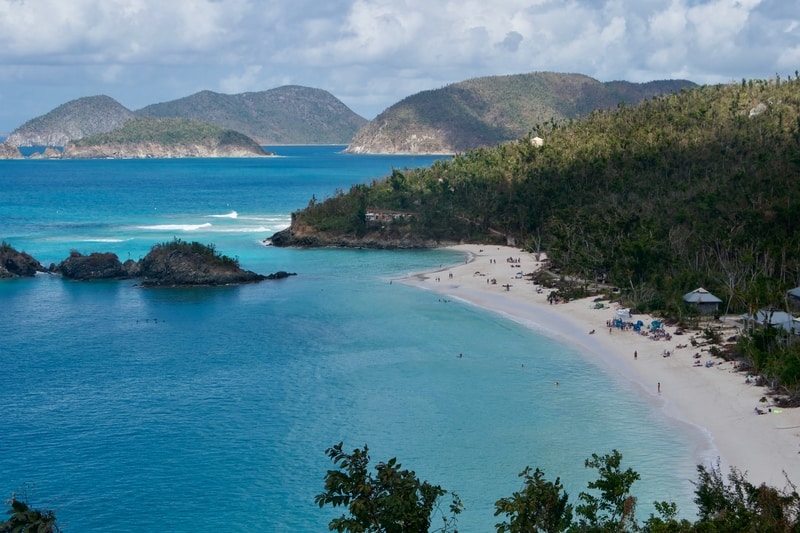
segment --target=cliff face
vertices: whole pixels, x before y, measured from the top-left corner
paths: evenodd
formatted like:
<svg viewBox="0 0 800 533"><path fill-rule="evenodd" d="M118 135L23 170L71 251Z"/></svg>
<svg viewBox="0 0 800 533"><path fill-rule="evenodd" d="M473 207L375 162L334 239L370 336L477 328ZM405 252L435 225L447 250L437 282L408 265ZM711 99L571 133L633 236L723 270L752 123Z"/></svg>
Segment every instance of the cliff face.
<svg viewBox="0 0 800 533"><path fill-rule="evenodd" d="M30 120L18 128L8 137L7 142L15 146L63 146L72 140L100 133L111 131L119 127L125 122L134 117L133 112L129 110L110 97L101 95L76 99L66 103L43 115Z"/></svg>
<svg viewBox="0 0 800 533"><path fill-rule="evenodd" d="M374 153L387 154L451 154L456 152L456 148L448 141L446 130L425 125L420 125L405 131L397 128L391 124L391 119L377 120L360 131L347 149L347 153L364 154Z"/></svg>
<svg viewBox="0 0 800 533"><path fill-rule="evenodd" d="M3 142L5 143L0 143L0 159L20 159L23 157L21 153L17 147L7 142Z"/></svg>
<svg viewBox="0 0 800 533"><path fill-rule="evenodd" d="M87 146L80 146L70 143L65 146L62 157L68 159L97 159L118 158L122 159L153 158L202 158L225 157L261 157L270 155L259 146L245 146L223 145L211 142L180 145L166 145L155 142L141 142L139 143L109 143Z"/></svg>

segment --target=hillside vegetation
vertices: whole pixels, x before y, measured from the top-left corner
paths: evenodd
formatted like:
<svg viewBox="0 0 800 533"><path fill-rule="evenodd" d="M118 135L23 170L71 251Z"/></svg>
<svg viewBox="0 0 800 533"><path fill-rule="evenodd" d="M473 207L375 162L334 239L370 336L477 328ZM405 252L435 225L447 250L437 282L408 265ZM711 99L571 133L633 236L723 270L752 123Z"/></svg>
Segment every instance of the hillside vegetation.
<svg viewBox="0 0 800 533"><path fill-rule="evenodd" d="M359 131L348 148L349 153L456 153L517 139L528 134L533 124L582 117L597 109L609 109L621 104L631 104L665 93L677 92L684 88L695 87L694 83L682 80L666 80L639 84L622 81L603 83L584 75L545 72L516 75L481 77L450 85L440 89L424 91L408 97L387 109Z"/></svg>
<svg viewBox="0 0 800 533"><path fill-rule="evenodd" d="M284 86L266 91L229 95L206 91L173 101L151 105L136 111L136 115L142 117L173 117L199 120L241 132L253 138L262 144L347 144L366 121L325 90L296 86Z"/></svg>
<svg viewBox="0 0 800 533"><path fill-rule="evenodd" d="M594 112L586 119L559 125L532 125L531 130L544 138L544 146L535 147L529 138L491 148L475 150L434 164L430 169L394 170L392 175L369 186L357 186L294 214L292 227L279 237L278 243L329 241L369 242L381 238L385 243L413 234L418 242L506 242L508 238L532 251L545 251L561 274L587 280L603 279L622 288L624 302L643 311L659 311L680 320L690 312L683 305L682 294L701 286L723 298L725 310L744 313L764 308L787 309L786 291L800 283L800 83L795 79L754 80L728 85L707 86L651 99L637 106ZM768 368L785 383L800 384L800 351L780 361L773 356L781 350L764 338L748 347L758 372ZM397 214L391 221L370 222L366 214L381 209Z"/></svg>
<svg viewBox="0 0 800 533"><path fill-rule="evenodd" d="M138 118L127 121L119 128L110 132L85 137L67 144L64 149L63 157L74 158L121 157L203 157L226 156L259 156L268 155L258 143L243 134L198 121L183 119L166 119Z"/></svg>

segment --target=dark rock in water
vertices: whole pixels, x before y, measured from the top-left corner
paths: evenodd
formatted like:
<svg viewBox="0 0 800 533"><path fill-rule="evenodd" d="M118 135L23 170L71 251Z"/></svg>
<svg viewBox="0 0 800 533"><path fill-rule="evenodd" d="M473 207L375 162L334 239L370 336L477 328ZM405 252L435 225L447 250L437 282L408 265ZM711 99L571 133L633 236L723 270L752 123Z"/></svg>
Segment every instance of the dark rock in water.
<svg viewBox="0 0 800 533"><path fill-rule="evenodd" d="M25 252L19 252L4 241L0 245L0 278L25 277L32 277L38 272L45 272L44 267L34 258Z"/></svg>
<svg viewBox="0 0 800 533"><path fill-rule="evenodd" d="M109 252L84 255L76 251L71 252L70 256L57 265L51 263L49 271L71 280L108 280L141 279L142 286L207 286L237 284L281 279L297 274L280 271L266 276L240 268L239 261L217 253L213 245L205 245L195 242L188 243L177 239L171 242L154 245L147 255L138 262L130 259L122 263L116 254ZM39 262L26 253L17 251L4 242L0 246L0 278L20 276L32 276L39 272L46 272Z"/></svg>
<svg viewBox="0 0 800 533"><path fill-rule="evenodd" d="M73 251L68 258L55 267L55 272L60 273L64 278L76 280L128 279L130 276L120 261L117 255L109 252L105 253L92 253L87 256L83 255L76 251Z"/></svg>
<svg viewBox="0 0 800 533"><path fill-rule="evenodd" d="M285 271L280 271L273 273L266 276L267 279L271 280L282 279L286 278L290 276L296 276L296 273L289 273Z"/></svg>
<svg viewBox="0 0 800 533"><path fill-rule="evenodd" d="M127 273L129 277L134 278L139 277L141 269L140 268L139 263L131 259L127 259L122 265L124 269Z"/></svg>
<svg viewBox="0 0 800 533"><path fill-rule="evenodd" d="M194 242L190 243L176 239L175 241L156 245L139 263L139 275L143 286L181 286L237 284L255 282L267 279L263 275L241 269L237 260L218 254L213 247Z"/></svg>

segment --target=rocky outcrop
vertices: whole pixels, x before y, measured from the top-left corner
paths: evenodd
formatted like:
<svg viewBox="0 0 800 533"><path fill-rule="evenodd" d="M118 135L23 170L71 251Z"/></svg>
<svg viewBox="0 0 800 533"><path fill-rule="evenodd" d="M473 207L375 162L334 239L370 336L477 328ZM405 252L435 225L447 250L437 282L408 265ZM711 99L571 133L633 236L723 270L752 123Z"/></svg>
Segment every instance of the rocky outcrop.
<svg viewBox="0 0 800 533"><path fill-rule="evenodd" d="M139 263L141 282L143 286L223 285L256 282L265 279L263 275L241 269L236 260L217 254L213 248L195 243L188 243L177 241L156 245Z"/></svg>
<svg viewBox="0 0 800 533"><path fill-rule="evenodd" d="M280 271L266 276L240 268L238 261L217 253L212 245L205 245L195 242L185 242L177 239L171 242L154 245L147 255L138 262L129 259L122 263L116 254L109 252L84 255L76 251L71 252L70 256L57 265L52 265L50 271L70 280L106 280L139 279L142 286L151 287L208 286L238 284L281 279L297 274Z"/></svg>
<svg viewBox="0 0 800 533"><path fill-rule="evenodd" d="M0 160L5 159L22 159L23 157L21 153L17 147L7 142L3 142L5 143L0 143Z"/></svg>
<svg viewBox="0 0 800 533"><path fill-rule="evenodd" d="M32 277L38 272L45 272L45 270L39 262L27 253L18 251L3 241L0 245L0 278L25 277Z"/></svg>
<svg viewBox="0 0 800 533"><path fill-rule="evenodd" d="M378 230L370 231L362 235L352 235L318 231L293 219L292 224L287 228L274 234L264 242L279 247L300 247L304 248L329 247L380 249L428 249L456 243L444 242L420 237L410 232L398 233L394 232L390 233Z"/></svg>
<svg viewBox="0 0 800 533"><path fill-rule="evenodd" d="M62 153L57 149L52 147L48 147L42 152L36 152L32 153L29 157L31 159L59 159L62 157Z"/></svg>
<svg viewBox="0 0 800 533"><path fill-rule="evenodd" d="M131 272L120 261L117 255L113 253L92 253L87 256L83 255L76 251L73 251L70 256L54 268L54 271L61 274L64 278L75 280L125 279L131 277Z"/></svg>

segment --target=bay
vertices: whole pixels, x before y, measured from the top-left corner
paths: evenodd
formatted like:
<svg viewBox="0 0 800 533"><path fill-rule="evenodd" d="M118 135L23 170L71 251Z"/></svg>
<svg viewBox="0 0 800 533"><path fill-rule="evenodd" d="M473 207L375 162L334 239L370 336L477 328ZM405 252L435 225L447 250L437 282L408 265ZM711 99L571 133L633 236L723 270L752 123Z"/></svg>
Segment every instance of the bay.
<svg viewBox="0 0 800 533"><path fill-rule="evenodd" d="M465 533L494 531L493 502L521 488L517 473L527 465L543 468L550 479L560 476L573 500L594 476L582 466L588 456L617 449L642 478L634 487L644 517L656 499L673 499L690 515L695 443L688 431L669 420L622 379L603 370L583 354L499 316L391 281L408 273L463 261L463 256L444 250L397 252L354 250L302 250L265 247L262 240L289 224L291 211L397 169L432 164L434 157L344 155L339 147L270 147L282 157L250 160L0 161L0 238L46 263L61 261L71 252L114 251L122 259L142 257L154 243L177 238L208 243L261 274L284 269L299 275L284 280L237 287L143 290L133 282L72 283L49 275L0 282L3 431L0 441L0 498L25 492L34 505L55 509L63 531L324 531L336 511L313 504L330 464L323 451L342 440L349 450L367 444L374 462L394 457L424 479L458 493L466 505L458 529Z"/></svg>

